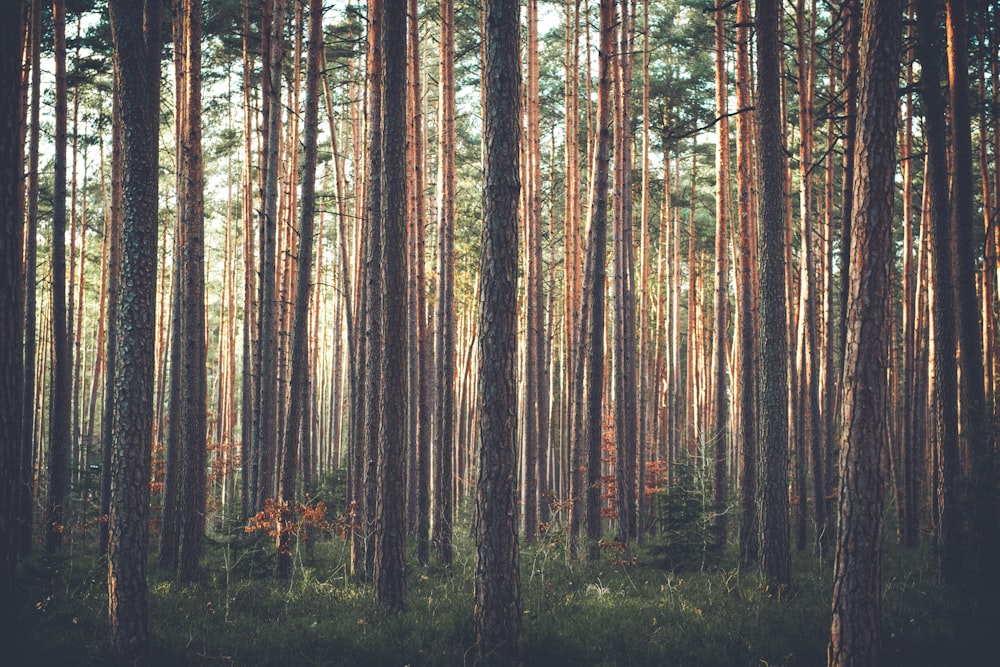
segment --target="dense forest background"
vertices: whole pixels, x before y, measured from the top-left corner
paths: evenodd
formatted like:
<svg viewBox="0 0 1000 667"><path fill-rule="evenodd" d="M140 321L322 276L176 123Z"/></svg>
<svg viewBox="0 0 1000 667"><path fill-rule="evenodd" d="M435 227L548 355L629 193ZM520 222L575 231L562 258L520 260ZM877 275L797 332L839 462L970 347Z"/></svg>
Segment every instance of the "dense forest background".
<svg viewBox="0 0 1000 667"><path fill-rule="evenodd" d="M187 661L234 649L167 645L185 627L241 600L261 618L295 621L337 604L346 624L379 626L348 662L668 661L725 664L763 659L800 664L850 664L907 659L989 661L985 642L1000 621L1000 492L997 487L1000 360L1000 11L978 0L539 1L297 0L15 0L0 41L3 350L0 479L4 626L27 636L45 631L49 605L111 637L92 654L140 663L161 652ZM584 616L635 634L650 653L602 653L585 641ZM673 620L671 637L647 646L668 605L740 631L724 639ZM423 626L412 615L438 598L455 623ZM423 648L379 655L400 627ZM684 654L693 636L732 652ZM755 642L795 614L807 625ZM932 641L916 618L949 618ZM756 625L733 621L751 608Z"/></svg>

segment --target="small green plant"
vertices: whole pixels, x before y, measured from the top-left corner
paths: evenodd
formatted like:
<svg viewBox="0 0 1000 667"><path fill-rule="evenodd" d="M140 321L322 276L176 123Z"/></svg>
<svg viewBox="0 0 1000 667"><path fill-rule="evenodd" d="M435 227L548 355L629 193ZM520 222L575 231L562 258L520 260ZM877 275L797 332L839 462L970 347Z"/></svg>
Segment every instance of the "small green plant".
<svg viewBox="0 0 1000 667"><path fill-rule="evenodd" d="M666 569L690 569L704 566L714 543L711 508L710 485L702 467L687 462L674 464L670 483L654 495L655 518L658 530L657 535L650 545L649 551L654 560Z"/></svg>

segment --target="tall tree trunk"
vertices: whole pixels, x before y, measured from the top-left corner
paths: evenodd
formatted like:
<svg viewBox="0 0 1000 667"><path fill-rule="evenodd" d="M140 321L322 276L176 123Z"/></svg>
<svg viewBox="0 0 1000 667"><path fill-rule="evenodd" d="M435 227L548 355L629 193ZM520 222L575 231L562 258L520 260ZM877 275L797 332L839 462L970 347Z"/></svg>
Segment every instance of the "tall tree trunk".
<svg viewBox="0 0 1000 667"><path fill-rule="evenodd" d="M728 483L727 457L729 437L728 330L729 305L728 301L729 273L728 265L729 191L730 147L728 114L728 75L726 69L726 33L725 26L726 12L718 5L715 12L715 42L716 114L721 119L717 125L716 174L716 190L715 289L712 375L713 397L713 426L711 440L714 444L713 499L715 515L714 523L716 545L722 546L726 544L728 533L727 517Z"/></svg>
<svg viewBox="0 0 1000 667"><path fill-rule="evenodd" d="M523 380L524 392L522 418L522 440L524 444L522 496L524 542L529 545L535 541L538 524L538 465L541 441L546 436L540 427L539 416L541 405L548 397L541 394L539 379L543 349L542 335L544 315L541 288L541 170L539 76L538 0L528 0L526 11L526 63L525 126L522 170L524 175L522 194L524 202L525 253L525 324L526 334L523 359Z"/></svg>
<svg viewBox="0 0 1000 667"><path fill-rule="evenodd" d="M286 523L294 518L295 487L302 433L309 426L304 422L306 404L311 400L308 395L309 329L309 309L311 285L317 152L319 82L322 41L322 0L310 0L305 113L304 157L301 166L301 209L298 233L297 270L292 331L290 392L285 427L282 459L280 469L281 524L279 524L276 567L278 578L289 580L292 572L292 552L295 539Z"/></svg>
<svg viewBox="0 0 1000 667"><path fill-rule="evenodd" d="M377 455L379 428L379 384L374 373L382 367L382 274L381 265L384 221L381 216L382 180L382 108L383 102L382 67L382 0L369 0L368 23L367 89L368 93L366 173L364 251L364 294L362 303L365 360L363 387L364 402L362 451L363 475L363 499L360 505L364 557L362 577L368 580L374 575L374 535L376 511Z"/></svg>
<svg viewBox="0 0 1000 667"><path fill-rule="evenodd" d="M615 31L614 0L602 0L600 8L600 54L598 83L597 140L593 156L588 211L587 253L583 279L582 311L577 337L583 344L578 361L577 390L583 392L578 404L580 413L574 420L579 427L576 436L571 435L571 441L581 443L586 453L585 465L586 485L581 488L582 498L576 499L586 511L587 560L598 559L601 528L599 477L601 473L601 446L603 435L603 408L605 360L605 338L606 233L608 218L609 171L613 121L611 105L612 85L612 57Z"/></svg>
<svg viewBox="0 0 1000 667"><path fill-rule="evenodd" d="M845 276L849 274L850 260L851 228L853 216L853 187L855 164L855 152L854 147L857 118L859 62L858 50L859 46L860 6L861 0L845 0L841 7L841 19L843 27L843 78L844 120L843 149L844 155L841 220L840 275ZM841 325L840 338L841 366L846 358L846 327L842 324L847 321L848 289L847 281L842 281L840 296L840 319Z"/></svg>
<svg viewBox="0 0 1000 667"><path fill-rule="evenodd" d="M18 2L0 26L0 88L6 92L0 98L0 227L0 308L7 315L0 319L0 433L0 552L0 594L7 601L14 600L16 568L20 550L17 526L19 453L23 446L22 421L22 403L25 392L24 385L32 385L31 377L25 382L23 341L24 333L24 289L22 271L22 250L24 227L22 179L23 171L23 149L19 129L23 121L22 96L9 93L20 86L25 30L24 3ZM8 602L0 613L0 621L11 624L14 620L13 605ZM32 39L37 42L38 32L33 32ZM33 113L35 126L38 118Z"/></svg>
<svg viewBox="0 0 1000 667"><path fill-rule="evenodd" d="M1000 575L994 570L995 559L1000 553L1000 528L997 524L995 433L991 430L991 421L986 402L983 353L976 280L977 252L974 239L975 230L973 184L969 71L968 0L946 0L948 75L950 84L951 124L950 162L952 170L951 226L956 245L955 268L957 311L957 335L959 343L961 431L968 448L972 472L969 508L971 514L974 543L972 549L976 571L975 599L981 613L988 611L993 621L1000 612L1000 602L995 598L1000 591Z"/></svg>
<svg viewBox="0 0 1000 667"><path fill-rule="evenodd" d="M739 550L741 567L749 567L757 562L759 547L759 530L756 507L758 442L756 413L757 351L757 325L755 310L757 286L754 277L756 230L754 223L753 123L748 111L742 111L736 118L737 201L739 248L738 271L740 288L738 335L740 358L738 387L739 393L740 464L739 468L740 512ZM739 0L737 7L736 103L739 110L748 109L752 104L750 64L750 13L749 0Z"/></svg>
<svg viewBox="0 0 1000 667"><path fill-rule="evenodd" d="M638 421L636 355L637 347L633 249L632 204L632 154L630 121L632 90L632 41L634 21L634 2L630 13L628 0L622 0L616 78L615 129L613 135L615 142L615 236L615 358L614 395L616 446L616 482L617 540L625 545L635 537L637 505L635 495L637 436Z"/></svg>
<svg viewBox="0 0 1000 667"><path fill-rule="evenodd" d="M519 32L520 3L516 0L487 0L483 8L485 28L485 64L483 80L485 90L483 222L480 274L478 417L479 477L477 491L475 536L477 547L474 624L476 635L476 657L481 664L508 664L518 661L521 612L519 562L515 500L517 439L516 351L519 172L519 154L521 142L521 86Z"/></svg>
<svg viewBox="0 0 1000 667"><path fill-rule="evenodd" d="M69 464L71 441L71 364L69 335L67 330L66 277L66 259L65 236L67 215L66 209L67 91L65 17L65 0L55 0L53 7L55 31L55 166L52 229L52 314L53 358L50 391L49 449L48 453L49 483L45 524L45 544L47 552L54 553L61 546L66 500L69 483Z"/></svg>
<svg viewBox="0 0 1000 667"><path fill-rule="evenodd" d="M194 581L197 576L205 525L207 486L206 478L207 394L205 324L203 161L201 147L201 0L184 0L182 15L185 49L185 76L181 150L182 210L179 224L183 226L181 253L181 334L180 367L172 371L181 375L180 410L172 414L172 419L180 419L179 437L180 453L178 500L182 505L178 514L178 579L183 582Z"/></svg>
<svg viewBox="0 0 1000 667"><path fill-rule="evenodd" d="M115 94L120 100L122 131L123 222L120 309L118 313L118 346L114 373L110 516L109 520L108 589L112 652L123 662L142 662L149 658L150 642L146 572L148 537L150 461L153 418L154 335L156 280L159 95L160 76L159 3L154 0L143 2L112 0L109 7L115 56Z"/></svg>
<svg viewBox="0 0 1000 667"><path fill-rule="evenodd" d="M381 38L383 71L381 212L382 226L382 333L383 353L379 380L381 387L377 466L378 490L376 499L375 552L374 574L376 602L388 610L400 610L405 606L404 555L406 531L404 526L406 414L406 239L407 233L406 216L406 0L384 0Z"/></svg>
<svg viewBox="0 0 1000 667"><path fill-rule="evenodd" d="M36 297L37 283L37 246L39 183L40 86L41 18L43 4L41 0L33 0L31 4L31 76L30 129L28 150L27 225L25 229L24 276L24 326L23 389L18 473L17 496L19 535L17 539L18 551L21 556L27 555L32 546L33 500L34 491L32 457L35 425L34 383L37 349L36 333L37 329ZM12 332L10 340L15 340Z"/></svg>
<svg viewBox="0 0 1000 667"><path fill-rule="evenodd" d="M408 0L409 101L411 120L412 161L408 166L411 176L410 194L413 237L412 242L413 252L412 271L414 286L414 305L415 325L411 333L416 349L410 362L416 367L417 386L412 388L417 415L415 439L416 469L412 471L415 500L416 521L412 525L416 528L418 560L423 565L428 564L430 547L431 435L432 420L431 407L431 381L432 350L426 305L425 244L424 123L420 59L419 13L416 0Z"/></svg>
<svg viewBox="0 0 1000 667"><path fill-rule="evenodd" d="M887 416L890 411L889 358L892 313L893 213L899 58L901 42L902 9L900 0L875 0L865 5L862 33L855 177L853 192L856 206L851 226L852 233L846 357L841 422L841 476L838 505L838 531L834 578L833 615L828 665L876 664L879 656L883 487L883 454L889 435Z"/></svg>
<svg viewBox="0 0 1000 667"><path fill-rule="evenodd" d="M454 447L456 439L455 418L455 399L456 351L454 289L455 168L454 7L454 0L442 0L440 4L441 19L438 134L439 140L437 213L438 217L438 234L437 259L439 276L437 286L435 353L437 368L436 388L438 397L435 427L436 443L434 462L434 488L435 492L433 538L436 554L443 565L452 562L452 522L454 513L453 470Z"/></svg>
<svg viewBox="0 0 1000 667"><path fill-rule="evenodd" d="M931 268L933 287L934 380L936 401L936 431L940 481L936 500L938 509L939 573L943 581L949 584L956 584L961 580L962 562L962 546L959 481L958 398L956 351L957 335L954 319L955 289L953 271L955 249L948 215L949 207L948 169L946 144L945 103L941 90L940 49L937 21L937 3L933 0L923 0L918 4L917 19L918 52L921 56L921 73L926 132L930 212L929 223L932 234Z"/></svg>
<svg viewBox="0 0 1000 667"><path fill-rule="evenodd" d="M255 317L257 312L256 291L256 272L254 268L255 255L253 221L254 216L252 126L256 115L253 109L250 89L252 74L252 66L249 43L250 32L249 17L249 0L244 0L242 32L243 67L243 145L242 214L243 226L244 314L242 326L241 375L241 446L240 450L242 477L241 509L243 518L249 518L256 506L256 481L251 473L257 459L255 450L257 421L257 406L254 399L258 382L254 369L256 356L253 339L257 331Z"/></svg>
<svg viewBox="0 0 1000 667"><path fill-rule="evenodd" d="M782 47L779 22L781 5L773 0L760 0L757 10L758 102L758 153L761 184L760 199L761 225L759 246L760 332L761 337L758 405L760 450L758 488L758 501L760 528L760 571L769 584L783 586L791 583L789 533L787 382L786 359L787 355L784 250L786 219L784 199L785 159L781 117L781 79Z"/></svg>
<svg viewBox="0 0 1000 667"><path fill-rule="evenodd" d="M263 509L265 500L274 497L274 480L276 453L278 395L277 390L278 350L279 342L277 337L278 309L276 286L277 265L276 261L279 159L281 135L281 68L283 52L285 0L271 0L273 4L273 19L270 32L265 39L269 44L269 58L266 62L264 78L268 80L268 89L263 99L266 106L267 134L266 142L265 191L260 223L262 234L261 260L259 272L261 284L260 288L259 319L260 371L258 375L258 398L259 426L255 433L257 439L255 464L257 471L257 496L252 500L257 510Z"/></svg>

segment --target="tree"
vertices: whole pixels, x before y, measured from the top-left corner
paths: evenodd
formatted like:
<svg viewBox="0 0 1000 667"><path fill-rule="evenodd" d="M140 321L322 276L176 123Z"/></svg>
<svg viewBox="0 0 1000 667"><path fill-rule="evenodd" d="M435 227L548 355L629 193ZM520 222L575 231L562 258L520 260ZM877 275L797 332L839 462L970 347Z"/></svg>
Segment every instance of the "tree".
<svg viewBox="0 0 1000 667"><path fill-rule="evenodd" d="M364 325L364 341L365 363L362 373L363 421L359 426L363 429L361 452L363 467L363 496L360 500L360 523L362 527L363 560L362 577L370 580L374 567L374 528L376 513L377 451L379 434L380 386L373 371L382 367L382 273L381 264L383 239L381 206L382 190L382 110L383 98L382 27L383 21L382 0L368 0L368 53L367 57L368 107L368 124L363 251L363 277L364 283L361 309Z"/></svg>
<svg viewBox="0 0 1000 667"><path fill-rule="evenodd" d="M286 419L279 485L283 526L279 526L277 554L277 575L284 580L291 578L293 537L287 527L287 522L291 521L295 502L295 483L298 470L301 433L310 427L303 416L303 407L310 398L307 392L309 367L309 310L312 270L314 220L316 204L316 177L320 63L322 43L322 0L309 0L309 36L307 62L304 150L304 158L301 164L301 208L298 235L297 272L292 331L291 375L289 385L288 413Z"/></svg>
<svg viewBox="0 0 1000 667"><path fill-rule="evenodd" d="M260 224L262 239L261 250L259 302L259 324L260 368L256 387L259 418L259 426L255 432L255 458L253 462L256 496L252 501L257 509L262 509L266 499L274 497L274 481L277 429L277 347L276 242L278 207L278 185L281 132L281 70L283 55L284 16L285 0L270 0L273 4L273 22L268 36L270 60L266 61L264 77L269 81L263 101L267 108L266 159L264 170L264 196Z"/></svg>
<svg viewBox="0 0 1000 667"><path fill-rule="evenodd" d="M23 556L30 551L32 543L33 503L33 471L32 466L35 418L34 389L37 343L36 291L37 287L37 244L39 187L39 140L42 19L43 3L39 0L32 0L31 5L31 26L30 31L31 71L30 130L28 150L27 225L25 230L24 275L24 328L23 395L21 433L22 443L19 454L18 505L18 520L20 524L19 550Z"/></svg>
<svg viewBox="0 0 1000 667"><path fill-rule="evenodd" d="M576 336L583 346L575 361L571 389L575 394L571 404L575 406L571 419L570 442L574 449L573 468L574 481L569 556L575 558L573 521L579 525L579 516L585 516L588 560L595 560L599 557L598 544L601 527L598 480L600 473L600 448L602 439L606 262L606 233L608 217L608 190L612 119L611 108L611 60L614 43L614 0L602 0L600 18L600 54L597 95L598 107L596 120L598 131L591 172L592 176L589 198L587 248L582 287L581 312Z"/></svg>
<svg viewBox="0 0 1000 667"><path fill-rule="evenodd" d="M740 463L738 479L740 492L740 518L739 541L740 563L743 568L757 563L759 544L756 504L757 471L756 368L757 323L754 310L757 287L754 274L756 230L754 223L753 128L749 111L743 111L736 117L737 207L739 237L738 278L739 307L738 340L740 364L738 374ZM737 7L736 103L738 109L745 110L751 106L750 43L750 13L749 0L739 0Z"/></svg>
<svg viewBox="0 0 1000 667"><path fill-rule="evenodd" d="M725 52L726 42L725 20L726 14L722 7L716 6L715 16L716 111L720 118L716 154L716 190L715 287L712 376L714 425L711 438L714 443L713 499L715 515L716 543L722 547L727 539L727 457L729 437L728 371L728 276L729 178L730 158L729 125L727 117L728 81Z"/></svg>
<svg viewBox="0 0 1000 667"><path fill-rule="evenodd" d="M632 93L632 34L634 30L634 2L630 13L628 0L622 0L619 33L617 63L614 74L616 93L614 129L615 186L614 207L614 316L615 328L613 392L614 399L616 478L617 540L625 545L637 535L636 471L637 431L638 425L636 353L636 320L633 247L632 138L630 117Z"/></svg>
<svg viewBox="0 0 1000 667"><path fill-rule="evenodd" d="M517 401L516 378L517 339L518 209L520 194L519 154L521 142L520 4L518 0L487 0L483 7L485 60L483 86L485 91L483 221L480 267L478 418L479 479L477 485L475 534L477 547L475 597L476 656L480 664L508 664L518 661L521 610L516 501Z"/></svg>
<svg viewBox="0 0 1000 667"><path fill-rule="evenodd" d="M7 601L14 600L15 575L18 556L17 504L15 492L18 487L24 377L23 373L24 297L22 278L23 196L21 185L23 168L23 151L19 130L23 115L20 95L9 94L20 86L22 52L24 44L24 3L19 3L0 25L0 88L8 92L0 97L0 308L6 315L0 319L0 440L0 597ZM13 620L12 604L5 603L0 620L6 624Z"/></svg>
<svg viewBox="0 0 1000 667"><path fill-rule="evenodd" d="M381 284L383 313L381 318L383 351L380 376L379 424L377 462L377 493L375 505L374 564L375 594L378 603L389 610L401 610L405 605L404 551L406 534L405 524L406 360L406 247L407 227L406 170L406 0L384 0L382 18L382 70L383 92L382 117L382 191L380 215L382 222Z"/></svg>
<svg viewBox="0 0 1000 667"><path fill-rule="evenodd" d="M890 394L887 371L891 327L891 273L893 265L894 190L898 78L902 27L902 3L898 0L875 0L865 5L862 24L858 119L855 146L854 216L852 220L851 263L844 382L841 422L841 477L838 501L838 526L833 598L833 616L828 661L830 665L877 664L879 652L883 486L882 458L889 434Z"/></svg>
<svg viewBox="0 0 1000 667"><path fill-rule="evenodd" d="M434 459L434 486L435 490L433 540L438 557L444 565L452 562L452 523L454 512L453 458L455 435L455 377L456 373L454 283L455 262L454 251L455 219L455 159L454 0L441 0L440 7L441 20L438 135L439 139L438 182L438 285L436 312L435 358L437 363L437 412L435 426L437 444Z"/></svg>
<svg viewBox="0 0 1000 667"><path fill-rule="evenodd" d="M784 252L786 216L784 199L786 164L782 131L781 81L782 45L779 26L780 4L774 0L759 0L757 8L758 104L758 162L760 174L760 234L759 238L760 344L758 431L760 446L758 489L758 503L760 527L760 570L765 579L778 586L789 584L791 579L790 561L789 508L787 488L788 464L787 382L786 359L787 355Z"/></svg>
<svg viewBox="0 0 1000 667"><path fill-rule="evenodd" d="M184 55L184 93L180 169L183 182L181 207L180 290L180 367L174 370L180 377L180 410L171 417L179 420L180 472L177 557L178 579L184 583L196 579L205 525L206 483L207 387L205 327L204 225L203 164L201 144L201 78L202 0L182 0Z"/></svg>
<svg viewBox="0 0 1000 667"><path fill-rule="evenodd" d="M53 4L53 16L55 31L55 177L52 228L52 320L53 358L49 408L50 439L48 452L49 484L45 523L45 547L50 554L61 546L66 496L68 492L71 437L71 352L67 328L65 231L67 218L66 207L67 93L65 15L65 0L56 0Z"/></svg>
<svg viewBox="0 0 1000 667"><path fill-rule="evenodd" d="M149 656L150 640L145 560L148 546L149 488L153 410L154 338L156 275L159 100L160 66L160 3L155 0L112 0L109 5L114 48L115 94L120 99L123 145L123 216L120 308L118 314L118 346L114 377L110 515L109 519L108 592L112 650L121 661L142 662Z"/></svg>
<svg viewBox="0 0 1000 667"><path fill-rule="evenodd" d="M953 585L960 581L962 572L962 547L960 500L960 480L957 367L956 358L957 337L954 306L956 293L953 269L955 251L949 217L949 197L944 96L941 91L940 49L937 22L937 1L923 0L917 4L917 49L921 57L921 87L925 116L929 209L927 218L931 235L932 313L931 322L934 343L933 368L935 403L935 425L937 441L939 472L937 511L939 574L945 583Z"/></svg>
<svg viewBox="0 0 1000 667"><path fill-rule="evenodd" d="M946 0L948 74L950 85L952 190L950 224L956 245L955 278L961 388L960 402L962 431L968 446L972 465L970 503L973 525L977 599L981 614L989 609L987 628L1000 612L1000 602L995 598L1000 591L1000 578L993 564L1000 551L1000 530L997 526L996 466L995 435L991 432L984 377L983 345L976 280L977 251L974 236L975 231L969 72L969 45L967 5L975 6L967 0Z"/></svg>

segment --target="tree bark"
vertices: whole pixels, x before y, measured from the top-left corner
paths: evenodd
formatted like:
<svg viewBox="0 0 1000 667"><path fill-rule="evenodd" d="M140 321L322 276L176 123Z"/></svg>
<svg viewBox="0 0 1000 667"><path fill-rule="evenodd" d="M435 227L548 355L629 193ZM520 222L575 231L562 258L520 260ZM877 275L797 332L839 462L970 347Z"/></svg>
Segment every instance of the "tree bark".
<svg viewBox="0 0 1000 667"><path fill-rule="evenodd" d="M377 466L378 486L376 505L374 580L376 602L386 609L396 611L405 608L404 550L405 542L406 343L406 239L407 235L406 164L406 0L383 0L382 57L383 102L382 109L382 190L381 205L382 231L382 335L383 351L380 376L379 426Z"/></svg>
<svg viewBox="0 0 1000 667"><path fill-rule="evenodd" d="M901 41L902 9L900 0L876 0L865 5L862 23L861 64L853 196L856 204L852 221L851 262L844 385L841 419L841 480L839 489L837 551L835 561L832 626L828 665L877 664L879 653L883 487L883 455L891 429L888 355L892 319L893 213L899 60Z"/></svg>
<svg viewBox="0 0 1000 667"><path fill-rule="evenodd" d="M757 353L756 282L754 278L756 231L754 220L753 126L748 112L742 112L736 118L736 148L738 201L737 206L739 237L739 305L738 342L740 351L739 382L739 413L740 463L738 476L740 492L740 520L739 547L741 568L757 564L759 547L756 501L758 448L756 410ZM739 0L737 7L736 103L738 109L747 109L752 102L750 64L750 11L749 0Z"/></svg>
<svg viewBox="0 0 1000 667"><path fill-rule="evenodd" d="M446 565L452 562L452 524L454 512L453 461L456 435L455 422L455 392L456 357L454 287L455 167L455 129L454 125L455 103L454 76L454 0L442 0L440 4L441 18L438 133L439 137L438 180L438 280L435 346L435 358L437 365L437 410L435 426L436 442L434 461L434 508L433 543L439 560Z"/></svg>
<svg viewBox="0 0 1000 667"><path fill-rule="evenodd" d="M781 77L782 49L779 24L780 4L774 0L761 0L757 7L758 102L758 154L761 183L760 198L761 224L759 247L760 333L761 337L758 404L760 453L757 502L760 526L760 571L768 583L780 587L791 583L788 481L787 356L784 248L786 213L784 199L785 160L781 115Z"/></svg>
<svg viewBox="0 0 1000 667"><path fill-rule="evenodd" d="M483 83L485 89L483 221L480 279L478 414L479 479L477 489L475 536L477 547L474 624L476 635L476 657L481 664L508 664L518 661L521 612L518 538L515 508L517 398L516 384L518 247L519 155L521 140L521 82L519 36L520 3L516 0L487 0L484 6L485 41L485 65Z"/></svg>
<svg viewBox="0 0 1000 667"><path fill-rule="evenodd" d="M921 56L921 78L925 116L930 210L928 221L931 232L931 267L933 294L932 316L934 357L933 375L937 408L935 420L940 478L938 487L937 510L939 573L945 584L956 584L961 580L963 547L961 534L959 449L958 434L957 336L955 319L954 248L948 212L950 207L946 142L945 103L941 90L940 49L937 21L937 3L933 0L921 0L917 7L917 26L918 50Z"/></svg>
<svg viewBox="0 0 1000 667"><path fill-rule="evenodd" d="M614 225L615 269L614 282L615 296L614 391L616 451L616 480L617 540L624 545L636 537L637 504L635 495L636 479L636 458L638 433L637 380L636 355L637 350L633 244L632 137L630 122L632 91L632 44L634 12L629 12L629 0L622 0L618 43L614 139L615 170Z"/></svg>
<svg viewBox="0 0 1000 667"><path fill-rule="evenodd" d="M114 374L108 587L111 646L116 657L124 662L141 662L149 658L150 642L146 573L148 536L150 459L153 412L154 337L156 281L159 91L160 77L159 2L110 1L110 14L114 47L115 91L120 100L123 142L123 215L120 308L118 315L118 347Z"/></svg>
<svg viewBox="0 0 1000 667"><path fill-rule="evenodd" d="M308 394L309 358L309 311L313 252L317 151L319 82L322 41L322 0L309 0L309 31L304 128L304 156L301 165L301 209L298 233L297 271L292 331L290 392L286 419L280 475L281 522L279 528L276 571L279 579L288 580L292 573L292 552L295 537L286 523L294 520L295 490L296 476L298 472L302 431L309 426L304 422L306 404L311 400Z"/></svg>
<svg viewBox="0 0 1000 667"><path fill-rule="evenodd" d="M31 4L31 75L30 128L28 152L27 225L24 231L25 239L24 266L24 320L23 395L18 473L18 518L20 535L17 539L19 553L22 557L29 552L32 546L33 500L34 490L32 465L35 421L34 384L37 349L36 333L37 329L36 297L37 283L37 233L38 227L39 175L40 69L42 0L33 0Z"/></svg>
<svg viewBox="0 0 1000 667"><path fill-rule="evenodd" d="M179 492L177 576L182 583L196 580L205 527L207 442L207 361L205 334L205 306L203 162L201 146L201 0L183 0L184 64L184 96L180 163L183 182L180 225L184 228L181 234L181 280L181 334L180 367L173 370L180 375L180 411L172 415L172 419L180 419L179 438Z"/></svg>
<svg viewBox="0 0 1000 667"><path fill-rule="evenodd" d="M726 544L728 533L727 515L728 485L727 459L729 438L728 335L729 305L728 301L729 275L728 262L729 192L730 147L728 113L728 75L726 69L726 33L725 26L726 12L718 5L715 12L715 47L716 113L721 119L717 125L716 172L716 191L715 288L712 374L713 398L713 426L711 440L714 444L713 461L713 491L715 542L719 547Z"/></svg>
<svg viewBox="0 0 1000 667"><path fill-rule="evenodd" d="M69 465L71 441L71 391L72 373L66 297L66 257L65 236L67 215L66 208L67 94L65 19L65 0L56 0L52 5L55 28L55 125L54 190L52 228L52 282L51 295L53 350L49 410L49 445L48 456L49 484L45 523L45 544L47 553L53 553L61 547L66 500L69 484Z"/></svg>
<svg viewBox="0 0 1000 667"><path fill-rule="evenodd" d="M0 308L6 315L0 319L0 442L0 567L0 597L9 601L14 600L16 568L19 554L18 508L17 497L19 470L19 453L22 447L22 409L26 383L32 385L31 379L25 383L23 342L24 332L24 288L22 272L22 248L24 228L22 179L23 175L23 151L19 130L24 114L21 95L9 93L20 86L25 24L24 3L19 3L0 25L0 89L7 91L0 98L0 221ZM14 621L13 605L7 602L0 613L0 620L6 624ZM31 38L37 42L37 32Z"/></svg>

